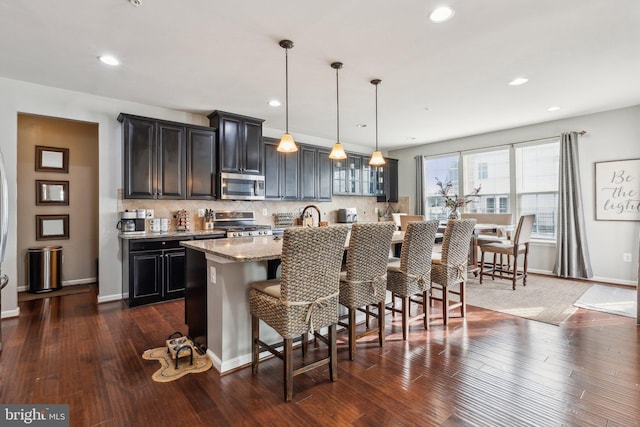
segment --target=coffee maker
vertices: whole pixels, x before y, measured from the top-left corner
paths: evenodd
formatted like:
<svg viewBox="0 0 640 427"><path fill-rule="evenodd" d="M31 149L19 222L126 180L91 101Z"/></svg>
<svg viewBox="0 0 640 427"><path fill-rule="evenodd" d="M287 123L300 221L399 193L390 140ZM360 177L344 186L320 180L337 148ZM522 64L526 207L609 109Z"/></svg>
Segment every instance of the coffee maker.
<svg viewBox="0 0 640 427"><path fill-rule="evenodd" d="M141 234L145 233L145 218L137 218L137 213L134 211L125 211L120 213L120 219L117 224L116 228L123 234Z"/></svg>

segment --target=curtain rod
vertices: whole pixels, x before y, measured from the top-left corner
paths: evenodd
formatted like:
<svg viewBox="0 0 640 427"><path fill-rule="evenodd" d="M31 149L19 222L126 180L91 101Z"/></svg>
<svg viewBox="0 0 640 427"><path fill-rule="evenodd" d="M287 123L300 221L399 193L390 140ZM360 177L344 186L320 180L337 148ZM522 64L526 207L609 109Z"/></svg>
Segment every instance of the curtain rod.
<svg viewBox="0 0 640 427"><path fill-rule="evenodd" d="M563 135L554 135L556 136L551 136L533 139L525 140L503 144L498 144L489 146L481 147L475 149L469 150L464 150L464 151L482 150L490 148L493 148L509 146L531 142L541 141L560 138ZM463 150L460 150L452 152L433 154L436 156L440 156L452 154L461 153ZM582 136L588 133L584 130L575 132L579 135ZM423 157L426 155L421 155L419 156Z"/></svg>

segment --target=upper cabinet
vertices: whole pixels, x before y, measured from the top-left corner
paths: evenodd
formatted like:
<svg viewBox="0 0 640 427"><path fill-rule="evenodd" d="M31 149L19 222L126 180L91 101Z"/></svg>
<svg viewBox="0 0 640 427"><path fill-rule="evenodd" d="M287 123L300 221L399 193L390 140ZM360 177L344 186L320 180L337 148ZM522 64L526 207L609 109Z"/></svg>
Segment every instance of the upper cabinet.
<svg viewBox="0 0 640 427"><path fill-rule="evenodd" d="M211 200L215 200L216 196L216 175L217 171L216 164L216 131L212 129L187 128L187 199Z"/></svg>
<svg viewBox="0 0 640 427"><path fill-rule="evenodd" d="M185 199L186 151L186 127L175 124L136 116L120 114L118 120L122 123L124 147L124 198L139 199Z"/></svg>
<svg viewBox="0 0 640 427"><path fill-rule="evenodd" d="M264 165L265 185L265 198L272 200L299 200L299 166L298 164L300 151L292 153L282 153L277 151L278 140L270 138L264 138L264 149L265 161Z"/></svg>
<svg viewBox="0 0 640 427"><path fill-rule="evenodd" d="M374 178L376 182L376 190L377 200L380 202L389 202L394 203L398 202L398 159L391 159L387 158L385 165L378 167L372 167L374 174Z"/></svg>
<svg viewBox="0 0 640 427"><path fill-rule="evenodd" d="M363 159L362 155L347 153L347 159L333 161L333 194L346 195L362 195Z"/></svg>
<svg viewBox="0 0 640 427"><path fill-rule="evenodd" d="M215 154L216 130L208 127L190 125L125 114L120 114L118 120L122 123L124 156L123 154L124 199L205 199L210 200L215 198L215 189L216 159Z"/></svg>
<svg viewBox="0 0 640 427"><path fill-rule="evenodd" d="M225 172L264 175L263 161L262 124L264 120L220 111L215 111L208 116L211 126L218 129L218 150L219 172Z"/></svg>
<svg viewBox="0 0 640 427"><path fill-rule="evenodd" d="M330 201L332 194L332 166L329 157L329 151L319 147L299 144L300 162L300 199L307 201Z"/></svg>

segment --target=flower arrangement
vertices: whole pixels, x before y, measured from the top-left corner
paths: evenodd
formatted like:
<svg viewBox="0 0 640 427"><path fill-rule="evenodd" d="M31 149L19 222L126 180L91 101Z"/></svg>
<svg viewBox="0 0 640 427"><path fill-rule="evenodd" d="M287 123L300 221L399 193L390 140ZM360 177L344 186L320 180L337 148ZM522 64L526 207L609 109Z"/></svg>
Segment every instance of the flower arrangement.
<svg viewBox="0 0 640 427"><path fill-rule="evenodd" d="M436 183L439 188L438 194L445 199L445 206L453 211L457 211L458 208L465 206L465 205L474 201L474 198L479 197L481 186L479 186L473 190L470 194L462 196L458 196L457 194L451 195L449 194L453 188L453 184L449 181L445 184L436 177Z"/></svg>

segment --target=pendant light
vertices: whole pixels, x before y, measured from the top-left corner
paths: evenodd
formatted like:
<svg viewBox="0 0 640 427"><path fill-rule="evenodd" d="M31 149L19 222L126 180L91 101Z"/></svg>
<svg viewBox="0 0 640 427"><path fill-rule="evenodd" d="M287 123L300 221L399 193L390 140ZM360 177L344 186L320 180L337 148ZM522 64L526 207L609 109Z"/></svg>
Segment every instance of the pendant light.
<svg viewBox="0 0 640 427"><path fill-rule="evenodd" d="M288 49L291 49L294 45L292 41L288 40L281 40L279 43L280 46L285 49L285 80L286 82L285 87L286 87L285 96L286 124L285 131L277 147L277 151L282 152L289 153L299 151L292 136L289 132L288 127Z"/></svg>
<svg viewBox="0 0 640 427"><path fill-rule="evenodd" d="M331 64L332 68L336 70L336 88L337 122L337 135L336 142L333 147L330 154L329 153L329 158L337 160L346 159L347 157L343 146L340 142L339 131L339 84L338 71L342 68L343 64L340 62L335 62Z"/></svg>
<svg viewBox="0 0 640 427"><path fill-rule="evenodd" d="M380 166L385 164L385 160L381 153L378 149L378 86L381 81L380 79L374 79L369 82L375 86L375 150L372 155L368 163L373 166Z"/></svg>

